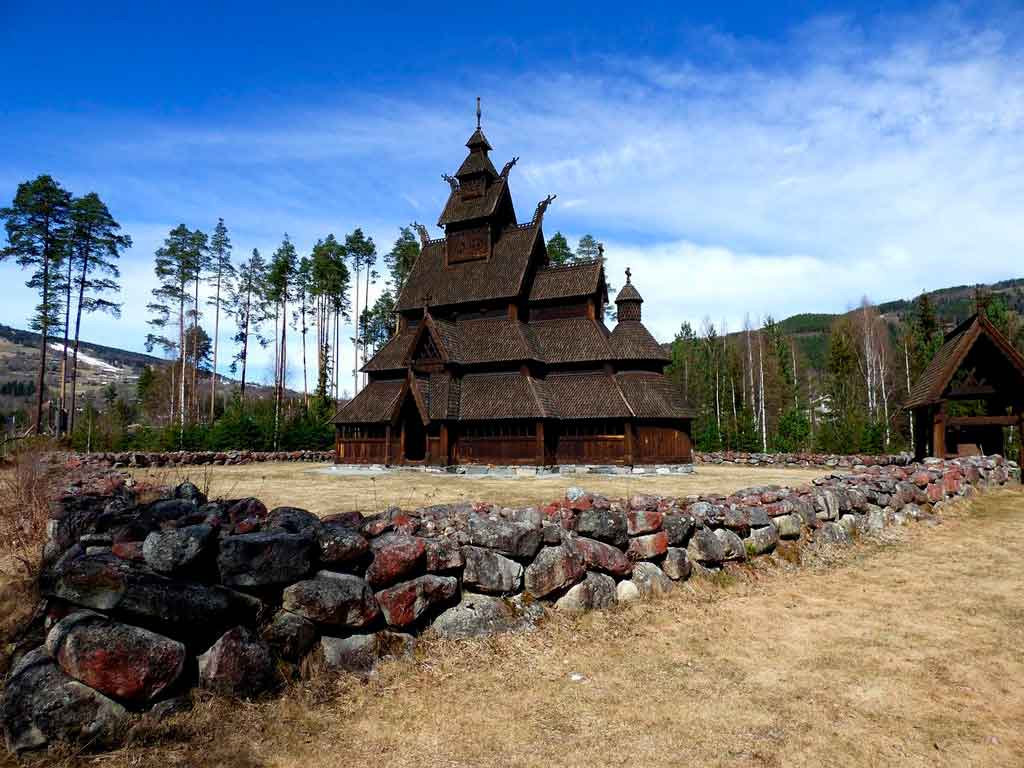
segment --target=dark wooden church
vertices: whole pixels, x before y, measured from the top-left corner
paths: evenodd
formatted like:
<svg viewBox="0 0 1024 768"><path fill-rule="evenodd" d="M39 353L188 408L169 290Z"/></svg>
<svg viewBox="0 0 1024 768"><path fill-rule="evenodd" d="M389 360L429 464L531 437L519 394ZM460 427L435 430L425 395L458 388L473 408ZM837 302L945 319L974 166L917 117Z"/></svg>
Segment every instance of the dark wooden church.
<svg viewBox="0 0 1024 768"><path fill-rule="evenodd" d="M914 386L905 405L914 419L915 453L918 459L930 456L945 458L960 455L995 454L1004 452L1004 428L1012 427L1024 456L1024 358L988 318L983 303L978 312L947 333L942 346Z"/></svg>
<svg viewBox="0 0 1024 768"><path fill-rule="evenodd" d="M611 331L603 324L608 297L602 260L565 266L550 265L541 223L552 196L539 203L528 222L518 222L508 183L514 159L497 172L489 156L491 147L479 125L466 144L470 151L453 178L445 176L452 189L438 223L446 231L442 239L430 239L421 227L422 251L397 301L398 333L364 366L370 383L335 416L337 460L342 463L426 464L619 464L690 463L692 413L662 372L670 359L642 323L642 299L629 277L616 298L617 322Z"/></svg>

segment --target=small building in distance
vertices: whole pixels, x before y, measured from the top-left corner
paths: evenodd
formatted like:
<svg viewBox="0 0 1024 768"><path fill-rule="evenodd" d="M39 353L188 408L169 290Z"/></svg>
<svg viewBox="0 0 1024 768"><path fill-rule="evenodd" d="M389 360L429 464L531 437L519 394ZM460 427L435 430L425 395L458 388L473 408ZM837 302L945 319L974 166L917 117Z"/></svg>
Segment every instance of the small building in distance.
<svg viewBox="0 0 1024 768"><path fill-rule="evenodd" d="M335 415L337 460L341 463L426 464L446 465L464 463L511 465L689 463L692 459L690 426L693 413L663 373L669 358L641 321L643 299L626 271L626 283L616 297L617 323L610 331L603 322L608 296L602 260L555 267L549 261L541 224L552 196L540 202L527 221L518 221L508 185L514 159L497 172L489 156L491 146L480 127L478 108L477 127L467 142L468 154L454 177L445 177L452 188L438 223L446 236L431 240L420 227L422 250L397 300L397 333L364 367L369 383Z"/></svg>
<svg viewBox="0 0 1024 768"><path fill-rule="evenodd" d="M946 334L943 344L913 388L904 407L912 413L915 440L914 451L918 460L928 456L943 458L963 455L1004 453L1004 429L1009 427L1024 454L1024 358L988 318L983 304L976 313Z"/></svg>

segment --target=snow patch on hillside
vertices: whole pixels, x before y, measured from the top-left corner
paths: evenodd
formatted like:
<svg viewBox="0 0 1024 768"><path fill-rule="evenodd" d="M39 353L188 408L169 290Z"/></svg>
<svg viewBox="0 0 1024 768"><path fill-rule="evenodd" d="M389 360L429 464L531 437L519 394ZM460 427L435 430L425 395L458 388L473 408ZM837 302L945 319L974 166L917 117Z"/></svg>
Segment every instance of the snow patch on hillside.
<svg viewBox="0 0 1024 768"><path fill-rule="evenodd" d="M78 361L80 365L82 364L97 368L109 372L120 373L121 369L104 361L90 355L86 354L79 350L78 357ZM50 348L59 352L63 350L63 345L59 343L50 343ZM69 347L68 354L69 366L72 358L72 349Z"/></svg>

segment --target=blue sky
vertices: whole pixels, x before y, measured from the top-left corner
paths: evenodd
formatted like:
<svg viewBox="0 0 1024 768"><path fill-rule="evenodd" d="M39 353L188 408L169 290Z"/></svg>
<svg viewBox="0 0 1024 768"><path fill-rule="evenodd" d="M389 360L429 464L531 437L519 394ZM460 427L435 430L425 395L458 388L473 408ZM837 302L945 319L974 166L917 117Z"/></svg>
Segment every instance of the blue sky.
<svg viewBox="0 0 1024 768"><path fill-rule="evenodd" d="M940 286L1022 276L1024 229L1024 17L1014 5L739 3L716 9L647 2L640 11L615 3L447 6L177 3L55 4L42 13L30 4L0 0L0 197L8 201L18 182L48 172L77 194L98 191L136 243L124 261L126 307L123 320L91 319L86 335L97 341L141 349L154 249L178 222L210 230L220 215L228 222L238 257L256 247L269 254L287 231L303 252L319 237L362 226L385 251L402 225L416 219L433 227L447 192L439 174L456 169L473 125L474 96L481 95L496 166L518 154L511 185L521 218L547 193L559 194L544 223L574 240L587 231L606 243L613 284L627 265L646 300L645 317L658 338L669 339L682 320L741 326L744 317L844 310L865 296L881 301ZM33 299L16 267L4 263L0 322L23 327Z"/></svg>

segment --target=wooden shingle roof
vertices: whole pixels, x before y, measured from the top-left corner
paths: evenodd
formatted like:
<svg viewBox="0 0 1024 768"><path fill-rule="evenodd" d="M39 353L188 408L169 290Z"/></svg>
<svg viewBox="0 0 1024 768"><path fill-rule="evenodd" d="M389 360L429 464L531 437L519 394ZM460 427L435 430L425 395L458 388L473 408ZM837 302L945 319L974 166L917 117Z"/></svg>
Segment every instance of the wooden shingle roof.
<svg viewBox="0 0 1024 768"><path fill-rule="evenodd" d="M582 373L563 373L550 375L542 382L554 417L566 419L606 418L625 418L634 415L614 377L602 372L584 372Z"/></svg>
<svg viewBox="0 0 1024 768"><path fill-rule="evenodd" d="M983 336L987 336L1004 355L1009 363L1024 377L1024 358L992 323L982 314L975 314L946 334L944 342L910 392L904 408L911 409L938 403L958 370L977 341Z"/></svg>
<svg viewBox="0 0 1024 768"><path fill-rule="evenodd" d="M459 420L466 421L525 418L530 419L545 418L550 415L544 405L544 398L537 380L517 372L504 372L500 373L470 374L463 377L461 381Z"/></svg>
<svg viewBox="0 0 1024 768"><path fill-rule="evenodd" d="M620 320L612 331L608 341L613 358L619 360L653 360L668 361L672 359L639 320Z"/></svg>
<svg viewBox="0 0 1024 768"><path fill-rule="evenodd" d="M611 360L613 355L607 339L607 329L599 322L586 317L571 317L533 322L528 325L529 331L533 337L541 359L550 364L557 364L587 362L601 362Z"/></svg>
<svg viewBox="0 0 1024 768"><path fill-rule="evenodd" d="M461 190L452 190L438 221L438 226L445 226L452 223L484 218L491 216L497 208L498 204L508 188L506 179L500 178L491 184L484 194L478 197L467 199L463 199Z"/></svg>
<svg viewBox="0 0 1024 768"><path fill-rule="evenodd" d="M539 223L532 222L524 225L512 226L505 229L495 243L489 259L459 264L450 268L445 263L445 241L431 241L422 249L404 286L397 304L398 312L422 307L426 298L432 308L443 306L517 297L521 292L531 253L542 234Z"/></svg>
<svg viewBox="0 0 1024 768"><path fill-rule="evenodd" d="M545 301L590 296L597 292L600 283L603 267L600 261L594 261L563 266L540 269L535 274L529 296L531 302Z"/></svg>
<svg viewBox="0 0 1024 768"><path fill-rule="evenodd" d="M644 372L617 373L616 378L623 393L637 418L695 418L695 412L684 400L670 379L661 374Z"/></svg>
<svg viewBox="0 0 1024 768"><path fill-rule="evenodd" d="M379 381L373 380L351 400L340 409L332 421L336 423L381 423L390 421L398 405L406 379Z"/></svg>

